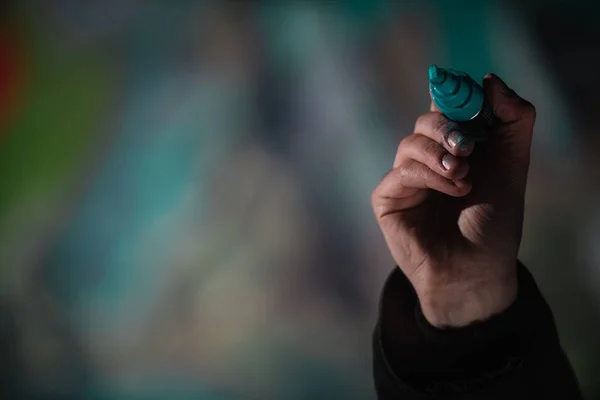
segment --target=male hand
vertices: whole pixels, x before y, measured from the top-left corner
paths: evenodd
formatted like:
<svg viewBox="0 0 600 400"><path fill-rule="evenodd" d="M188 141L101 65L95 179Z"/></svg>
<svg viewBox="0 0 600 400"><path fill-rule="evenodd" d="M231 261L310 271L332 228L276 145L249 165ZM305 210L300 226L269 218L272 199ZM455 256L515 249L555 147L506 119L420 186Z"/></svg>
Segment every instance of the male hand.
<svg viewBox="0 0 600 400"><path fill-rule="evenodd" d="M432 104L430 112L419 117L415 126L415 133L404 138L400 143L392 169L371 195L373 208L391 253L397 264L408 278L416 291L423 314L432 325L457 327L488 318L507 309L516 299L518 288L516 273L518 253L522 231L525 192L535 114L534 107L511 90L496 75L488 74L483 81L484 89L498 122L489 139L476 145L458 132L451 131L448 119Z"/></svg>

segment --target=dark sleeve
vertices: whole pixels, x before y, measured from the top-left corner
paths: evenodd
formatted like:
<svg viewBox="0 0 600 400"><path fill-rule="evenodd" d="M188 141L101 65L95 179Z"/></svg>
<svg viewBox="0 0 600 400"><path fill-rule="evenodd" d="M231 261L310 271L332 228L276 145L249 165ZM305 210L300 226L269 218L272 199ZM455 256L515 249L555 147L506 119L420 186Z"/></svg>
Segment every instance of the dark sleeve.
<svg viewBox="0 0 600 400"><path fill-rule="evenodd" d="M373 359L375 385L378 399L479 399L582 399L575 376L561 347L552 314L530 274L520 263L518 267L519 291L518 298L506 311L487 320L474 323L463 328L439 329L429 324L420 311L414 290L399 268L395 268L387 280L381 296L378 322L373 337Z"/></svg>

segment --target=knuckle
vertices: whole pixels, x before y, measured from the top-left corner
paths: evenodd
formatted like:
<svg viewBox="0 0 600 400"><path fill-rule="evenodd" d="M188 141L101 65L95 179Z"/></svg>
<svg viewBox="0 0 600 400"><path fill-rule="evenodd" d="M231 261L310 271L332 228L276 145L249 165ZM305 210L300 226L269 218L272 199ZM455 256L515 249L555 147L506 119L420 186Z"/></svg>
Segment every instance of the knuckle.
<svg viewBox="0 0 600 400"><path fill-rule="evenodd" d="M376 201L379 197L379 190L380 184L374 188L371 193L371 197L370 197L372 205L373 203L374 205Z"/></svg>
<svg viewBox="0 0 600 400"><path fill-rule="evenodd" d="M414 139L414 135L408 135L401 140L398 146L397 151L398 154L403 154L405 151L407 147L409 147Z"/></svg>
<svg viewBox="0 0 600 400"><path fill-rule="evenodd" d="M428 114L422 114L416 119L415 124L415 131L418 132L422 130L422 128L427 126L427 121L429 117Z"/></svg>
<svg viewBox="0 0 600 400"><path fill-rule="evenodd" d="M419 116L417 119L415 126L417 128L417 132L421 133L429 131L435 128L439 113L432 112L428 112Z"/></svg>
<svg viewBox="0 0 600 400"><path fill-rule="evenodd" d="M378 198L372 202L372 209L375 216L379 219L383 218L388 212L390 208L387 202L386 202L382 199Z"/></svg>
<svg viewBox="0 0 600 400"><path fill-rule="evenodd" d="M408 157L409 151L410 153L409 149L413 140L413 135L409 135L402 139L398 145L396 153L396 159L399 160L403 160L403 159Z"/></svg>
<svg viewBox="0 0 600 400"><path fill-rule="evenodd" d="M382 184L380 184L372 191L371 196L371 206L375 214L378 215L385 213L386 207L383 195L382 196L381 190Z"/></svg>
<svg viewBox="0 0 600 400"><path fill-rule="evenodd" d="M414 140L414 136L416 135L410 134L406 136L400 141L399 147L404 147L411 144L410 143Z"/></svg>
<svg viewBox="0 0 600 400"><path fill-rule="evenodd" d="M380 199L378 188L376 188L372 191L371 196L371 205L373 209L373 210L376 214L378 213L379 205L379 197Z"/></svg>
<svg viewBox="0 0 600 400"><path fill-rule="evenodd" d="M408 156L410 152L410 147L413 135L408 135L401 140L397 147L396 154L394 162L394 167L396 167L404 161Z"/></svg>

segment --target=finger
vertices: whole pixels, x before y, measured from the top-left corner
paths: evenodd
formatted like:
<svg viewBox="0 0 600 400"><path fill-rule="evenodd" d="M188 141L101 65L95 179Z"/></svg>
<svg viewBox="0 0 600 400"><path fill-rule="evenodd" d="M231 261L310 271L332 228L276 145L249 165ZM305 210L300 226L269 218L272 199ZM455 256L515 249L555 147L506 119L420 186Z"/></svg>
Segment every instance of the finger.
<svg viewBox="0 0 600 400"><path fill-rule="evenodd" d="M400 166L407 160L413 160L424 164L433 171L448 179L455 180L460 180L466 177L468 170L468 163L464 158L460 158L451 154L442 146L437 142L426 136L419 134L413 134L403 139L399 146L394 163L394 167Z"/></svg>
<svg viewBox="0 0 600 400"><path fill-rule="evenodd" d="M533 105L516 94L514 90L510 89L500 78L493 74L489 74L484 77L483 82L486 97L490 103L497 120L500 122L496 131L499 139L507 139L510 144L510 154L506 155L508 159L512 160L513 165L518 165L518 161L522 161L528 163L532 140L533 132L533 126L535 122L536 112Z"/></svg>
<svg viewBox="0 0 600 400"><path fill-rule="evenodd" d="M399 166L391 170L380 183L373 193L372 200L374 210L378 217L382 217L392 212L400 211L404 209L412 207L422 201L424 197L429 189L437 191L455 197L462 197L469 193L471 189L471 183L464 181L455 181L445 178L422 163L411 159L407 159Z"/></svg>
<svg viewBox="0 0 600 400"><path fill-rule="evenodd" d="M436 105L433 100L433 98L431 98L431 99L430 106L430 111L433 112L441 112L439 108ZM430 98L431 96L431 94L430 92Z"/></svg>
<svg viewBox="0 0 600 400"><path fill-rule="evenodd" d="M416 121L414 131L426 136L440 144L449 152L454 155L460 157L465 157L471 154L474 148L474 141L461 133L459 129L459 124L446 118L444 115L438 112L430 112L420 116Z"/></svg>
<svg viewBox="0 0 600 400"><path fill-rule="evenodd" d="M495 75L490 73L484 77L483 84L486 96L492 107L495 115L497 119L504 123L519 123L528 124L532 126L535 120L536 114L535 107L529 102L521 97L513 90L508 87L505 82Z"/></svg>

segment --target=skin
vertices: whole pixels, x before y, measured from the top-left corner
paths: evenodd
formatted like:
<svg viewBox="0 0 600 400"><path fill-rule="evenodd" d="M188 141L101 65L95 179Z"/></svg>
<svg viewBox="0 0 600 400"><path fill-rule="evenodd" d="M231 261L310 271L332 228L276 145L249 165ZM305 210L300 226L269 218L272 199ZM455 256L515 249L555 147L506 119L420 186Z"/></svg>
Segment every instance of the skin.
<svg viewBox="0 0 600 400"><path fill-rule="evenodd" d="M507 309L515 300L518 292L517 271L517 259L522 233L525 193L535 112L533 105L520 97L495 75L489 74L482 80L486 96L493 109L498 122L488 140L475 144L452 129L453 125L432 103L430 112L419 117L416 122L414 133L401 140L392 168L372 193L372 206L392 256L414 287L424 316L432 325L440 327L461 327L478 320L484 320Z"/></svg>

